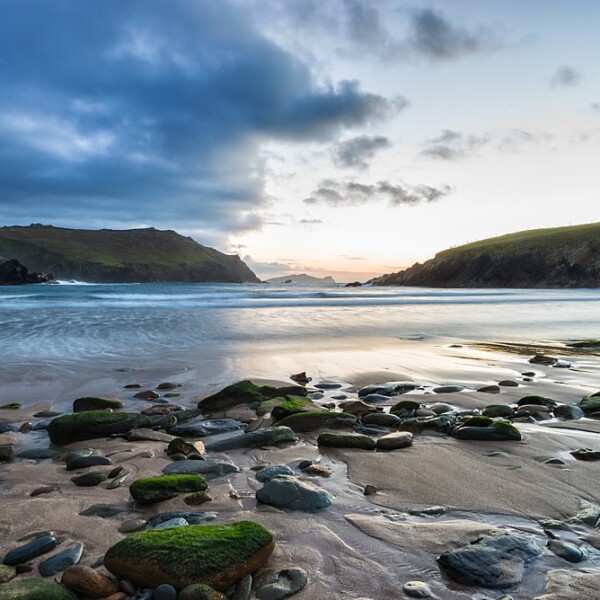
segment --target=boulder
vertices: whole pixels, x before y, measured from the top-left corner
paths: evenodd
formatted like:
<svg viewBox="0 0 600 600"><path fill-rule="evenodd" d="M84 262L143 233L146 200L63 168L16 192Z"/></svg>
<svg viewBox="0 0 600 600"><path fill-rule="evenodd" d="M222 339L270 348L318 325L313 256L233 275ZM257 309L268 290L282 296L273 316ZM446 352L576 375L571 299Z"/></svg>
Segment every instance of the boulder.
<svg viewBox="0 0 600 600"><path fill-rule="evenodd" d="M567 420L578 420L584 416L584 411L580 407L566 404L561 404L563 405L556 406L553 411L555 416Z"/></svg>
<svg viewBox="0 0 600 600"><path fill-rule="evenodd" d="M239 472L241 469L232 463L226 461L212 460L183 460L169 464L163 468L162 472L167 475L176 474L187 474L202 475L207 479L212 479L226 475Z"/></svg>
<svg viewBox="0 0 600 600"><path fill-rule="evenodd" d="M191 437L205 437L241 429L245 426L237 420L228 418L224 419L205 419L200 416L178 424L169 430L169 433L176 436Z"/></svg>
<svg viewBox="0 0 600 600"><path fill-rule="evenodd" d="M308 398L303 396L289 396L279 400L275 399L267 402L277 402L271 409L271 416L277 421L294 414L319 410L319 407Z"/></svg>
<svg viewBox="0 0 600 600"><path fill-rule="evenodd" d="M523 438L520 432L514 425L505 421L494 421L486 417L472 417L459 427L453 431L453 436L458 439L465 440L498 441L519 441Z"/></svg>
<svg viewBox="0 0 600 600"><path fill-rule="evenodd" d="M175 475L165 475L157 477L144 478L134 481L129 488L132 496L136 501L142 504L151 504L167 500L175 497L182 493L202 492L207 490L208 486L204 477L200 475L193 475L177 474Z"/></svg>
<svg viewBox="0 0 600 600"><path fill-rule="evenodd" d="M519 407L527 405L535 405L544 406L552 409L557 406L557 402L552 399L545 397L537 395L530 395L522 398L517 402L517 406Z"/></svg>
<svg viewBox="0 0 600 600"><path fill-rule="evenodd" d="M143 588L153 588L165 583L181 590L193 584L203 583L219 591L225 590L246 575L253 572L262 566L274 549L274 540L272 534L259 524L248 521L241 522L191 526L142 532L133 534L109 548L104 557L104 566L117 577L126 579Z"/></svg>
<svg viewBox="0 0 600 600"><path fill-rule="evenodd" d="M257 448L265 446L271 446L285 442L295 442L297 439L292 429L284 426L276 426L246 433L223 440L211 443L206 446L206 451L219 452L242 448Z"/></svg>
<svg viewBox="0 0 600 600"><path fill-rule="evenodd" d="M356 416L346 413L337 413L325 411L317 412L302 412L290 415L277 423L279 425L288 427L298 433L305 433L317 430L323 428L333 429L342 428L349 428L353 426L357 420Z"/></svg>
<svg viewBox="0 0 600 600"><path fill-rule="evenodd" d="M514 415L514 410L511 406L505 405L500 405L496 404L494 405L490 405L484 408L482 412L483 415L491 418L500 417L509 417Z"/></svg>
<svg viewBox="0 0 600 600"><path fill-rule="evenodd" d="M368 450L374 450L376 447L376 441L372 438L365 435L350 433L335 433L327 432L319 435L316 442L321 446L339 448L352 448Z"/></svg>
<svg viewBox="0 0 600 600"><path fill-rule="evenodd" d="M115 413L100 411L86 411L81 413L67 414L53 419L48 426L48 432L51 442L58 445L66 445L73 442L105 437L114 434L124 434L135 428L142 427L151 427L151 419L147 416L135 413Z"/></svg>
<svg viewBox="0 0 600 600"><path fill-rule="evenodd" d="M124 404L120 400L111 398L91 397L83 397L76 399L73 403L73 413L88 411L104 410L108 409L117 410L123 408Z"/></svg>
<svg viewBox="0 0 600 600"><path fill-rule="evenodd" d="M407 447L413 444L413 434L409 432L393 432L380 437L376 442L378 450L393 450Z"/></svg>
<svg viewBox="0 0 600 600"><path fill-rule="evenodd" d="M311 512L315 512L323 510L329 507L333 499L332 495L325 490L314 485L291 476L279 476L270 480L260 489L256 493L256 498L260 502L281 508Z"/></svg>
<svg viewBox="0 0 600 600"><path fill-rule="evenodd" d="M587 416L600 412L600 396L589 396L591 397L584 398L579 402L578 406L584 413Z"/></svg>

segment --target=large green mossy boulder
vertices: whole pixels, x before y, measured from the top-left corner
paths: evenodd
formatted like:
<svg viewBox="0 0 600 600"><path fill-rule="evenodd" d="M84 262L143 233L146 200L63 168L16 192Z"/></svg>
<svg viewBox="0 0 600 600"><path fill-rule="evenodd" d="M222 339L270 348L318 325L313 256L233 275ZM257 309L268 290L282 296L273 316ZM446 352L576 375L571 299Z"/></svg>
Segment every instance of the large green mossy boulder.
<svg viewBox="0 0 600 600"><path fill-rule="evenodd" d="M177 496L181 493L203 492L207 490L208 486L205 478L201 475L183 474L173 474L147 478L138 479L131 484L129 489L132 496L137 502L144 504L151 504L171 499Z"/></svg>
<svg viewBox="0 0 600 600"><path fill-rule="evenodd" d="M219 591L225 590L244 576L255 571L263 565L274 549L274 539L271 533L259 524L248 521L203 525L191 525L187 527L154 530L133 534L110 548L104 556L104 566L117 577L126 579L143 588L154 588L161 584L169 584L180 590L192 584L203 583Z"/></svg>
<svg viewBox="0 0 600 600"><path fill-rule="evenodd" d="M77 596L67 588L55 582L44 579L27 579L29 580L16 581L0 585L0 596L1 600L77 600Z"/></svg>
<svg viewBox="0 0 600 600"><path fill-rule="evenodd" d="M259 404L266 400L291 395L306 396L307 392L305 388L301 386L287 386L278 388L273 386L258 386L247 379L226 387L215 394L198 401L198 408L201 410L212 411L219 411L226 410L240 404Z"/></svg>
<svg viewBox="0 0 600 600"><path fill-rule="evenodd" d="M272 417L277 421L297 413L306 412L318 411L319 407L308 398L304 396L299 396L291 395L285 398L282 398L272 407L271 412ZM279 399L265 401L265 404L273 403Z"/></svg>
<svg viewBox="0 0 600 600"><path fill-rule="evenodd" d="M123 408L123 403L119 399L95 397L83 397L76 399L73 403L73 412L76 413L86 411L104 410L108 409L117 410Z"/></svg>
<svg viewBox="0 0 600 600"><path fill-rule="evenodd" d="M356 416L348 413L336 413L323 411L317 412L302 412L290 415L277 423L278 426L284 426L288 427L297 433L305 433L317 430L323 428L333 429L344 428L349 428L353 426L357 420Z"/></svg>
<svg viewBox="0 0 600 600"><path fill-rule="evenodd" d="M124 434L135 428L144 427L151 427L152 422L150 417L135 413L114 413L102 411L87 411L78 413L63 415L52 420L47 428L52 443L59 445L66 445L73 442L105 437L112 434Z"/></svg>
<svg viewBox="0 0 600 600"><path fill-rule="evenodd" d="M582 399L578 405L584 413L585 415L589 415L600 412L600 396L591 396Z"/></svg>
<svg viewBox="0 0 600 600"><path fill-rule="evenodd" d="M531 405L544 406L551 409L557 406L557 402L552 399L543 396L535 395L530 395L522 398L517 402L517 406L521 407L522 406Z"/></svg>
<svg viewBox="0 0 600 600"><path fill-rule="evenodd" d="M522 436L519 430L513 424L503 421L493 421L487 425L482 421L488 417L474 417L453 431L453 436L462 440L495 441L518 441L522 440Z"/></svg>

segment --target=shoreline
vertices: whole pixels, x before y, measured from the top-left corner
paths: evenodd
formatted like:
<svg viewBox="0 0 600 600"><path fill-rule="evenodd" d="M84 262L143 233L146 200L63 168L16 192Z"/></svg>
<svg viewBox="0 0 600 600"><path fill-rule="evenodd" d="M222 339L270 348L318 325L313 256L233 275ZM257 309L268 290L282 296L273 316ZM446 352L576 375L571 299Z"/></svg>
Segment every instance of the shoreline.
<svg viewBox="0 0 600 600"><path fill-rule="evenodd" d="M496 597L493 590L458 585L440 572L435 558L444 549L456 548L499 527L530 532L541 548L547 539L540 521L567 521L579 511L581 499L591 502L600 497L600 463L577 461L568 452L580 447L600 448L598 420L561 421L554 420L518 425L524 441L485 442L460 440L429 429L416 434L410 447L385 453L319 447L316 441L319 431L298 435L300 441L289 447L206 453L206 457L232 460L242 471L208 482L212 501L192 510L217 512L217 521L252 519L274 532L278 545L267 566L298 565L308 573L308 586L292 597L304 600L318 597L387 599L402 597L402 585L408 580L423 580L438 598L449 599ZM0 465L3 510L0 519L0 551L3 555L31 533L52 530L63 540L59 548L78 540L86 546L81 564L94 565L111 545L123 538L117 526L137 513L105 519L78 515L93 504L108 504L130 509L128 486L136 478L156 475L171 462L164 453L165 443L114 438L77 442L60 449L61 457L37 461L19 458ZM529 356L509 353L494 343L481 348L467 343L456 348L438 347L437 363L422 366L420 374L409 369L348 369L338 388L317 391L318 376L310 384L316 405L340 402L332 396L357 397L358 390L367 384L411 380L426 387L376 403L388 407L400 400L414 400L425 406L445 402L454 410L477 412L489 404L512 404L524 396L538 394L572 405L600 388L600 364L595 354L570 354L571 369L528 364ZM144 390L168 380L173 370L149 368L127 372L111 371L91 382L86 371L78 375L79 384L41 382L18 393L15 385L5 397L6 402L23 402L23 409L0 411L0 422L38 422L33 416L38 410L63 409L76 397L90 394L117 397L125 401L125 409L138 411L154 403L131 399L132 391L122 387L140 378ZM253 466L287 464L302 478L329 491L335 498L329 510L312 514L270 508L256 503L255 493L262 486L255 480ZM589 548L590 558L573 565L546 550L534 568L528 571L521 585L511 590L516 598L538 598L544 593L549 571L567 569L568 573L587 573L593 586L600 580L600 555L593 528L572 524L567 534L552 530ZM131 475L118 489L74 487L61 459L69 449L92 447ZM172 378L182 385L173 391L182 395L168 400L188 408L223 385L215 381L197 380L198 371L187 370ZM27 433L9 432L0 434L0 444L16 444L16 453L28 448L49 447L45 431ZM300 460L310 460L332 471L331 477L305 477L297 470ZM143 517L170 510L190 510L179 498L141 509ZM504 379L514 380L519 386L501 386L496 394L478 392L470 386ZM291 385L282 372L275 378L253 378L261 384ZM469 385L461 392L432 393L436 385ZM36 487L57 485L58 491L34 497L29 495ZM437 515L409 514L440 505L447 509ZM25 407L45 384L47 397ZM232 432L202 439L205 443L232 437ZM369 497L362 494L365 485L374 485L378 491ZM560 467L544 464L550 458L560 458L565 464ZM584 597L580 595L548 595L547 600ZM416 364L423 353L420 349L406 364ZM235 411L223 411L214 417L235 416ZM33 560L33 576L41 559ZM520 374L528 371L536 373L532 378ZM238 416L249 414L240 408Z"/></svg>

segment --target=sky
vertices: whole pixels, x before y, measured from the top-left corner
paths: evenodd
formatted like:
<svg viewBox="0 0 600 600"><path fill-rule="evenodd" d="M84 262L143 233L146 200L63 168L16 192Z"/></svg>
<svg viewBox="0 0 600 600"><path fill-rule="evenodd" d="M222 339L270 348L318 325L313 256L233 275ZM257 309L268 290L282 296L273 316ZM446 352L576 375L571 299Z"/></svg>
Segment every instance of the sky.
<svg viewBox="0 0 600 600"><path fill-rule="evenodd" d="M239 254L261 278L300 272L348 281L399 270L451 246L519 230L599 221L600 175L600 35L600 3L592 0L567 3L561 0L412 0L126 0L1 0L0 17L0 225L43 223L66 227L172 229L222 251Z"/></svg>

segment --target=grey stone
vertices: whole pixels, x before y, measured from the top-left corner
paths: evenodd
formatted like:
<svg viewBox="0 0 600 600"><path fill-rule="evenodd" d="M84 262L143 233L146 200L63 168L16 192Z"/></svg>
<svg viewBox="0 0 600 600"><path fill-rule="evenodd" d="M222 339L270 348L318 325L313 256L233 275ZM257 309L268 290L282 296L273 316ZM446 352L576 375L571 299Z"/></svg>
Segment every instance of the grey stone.
<svg viewBox="0 0 600 600"><path fill-rule="evenodd" d="M583 417L584 413L582 409L577 406L562 404L554 408L554 412L555 416L568 420L577 420Z"/></svg>
<svg viewBox="0 0 600 600"><path fill-rule="evenodd" d="M247 575L243 578L236 584L235 589L231 597L231 600L249 600L252 589L253 579L251 575Z"/></svg>
<svg viewBox="0 0 600 600"><path fill-rule="evenodd" d="M52 458L58 456L61 452L47 448L42 448L38 449L30 449L19 452L17 455L20 458L28 459L33 460L38 460Z"/></svg>
<svg viewBox="0 0 600 600"><path fill-rule="evenodd" d="M266 446L272 446L279 443L288 442L296 442L297 438L293 430L288 427L282 426L278 426L259 430L233 437L210 444L206 446L206 450L216 452L242 448L256 448Z"/></svg>
<svg viewBox="0 0 600 600"><path fill-rule="evenodd" d="M390 400L389 396L381 394L372 393L361 397L362 401L368 403L373 403L386 402Z"/></svg>
<svg viewBox="0 0 600 600"><path fill-rule="evenodd" d="M191 525L200 524L215 520L217 517L217 513L213 512L205 512L197 511L199 512L181 511L173 511L169 512L159 513L153 516L148 521L149 528L155 528L158 524L166 522L173 519L183 518Z"/></svg>
<svg viewBox="0 0 600 600"><path fill-rule="evenodd" d="M405 448L413 444L413 434L409 432L393 432L380 437L377 441L377 450L391 450Z"/></svg>
<svg viewBox="0 0 600 600"><path fill-rule="evenodd" d="M277 507L303 511L308 512L316 512L325 509L330 506L333 499L332 495L325 490L311 484L290 476L279 476L266 483L263 488L257 491L256 495L257 501Z"/></svg>
<svg viewBox="0 0 600 600"><path fill-rule="evenodd" d="M281 475L295 475L292 469L286 465L275 465L268 467L264 468L257 472L255 476L257 480L264 483L268 481L274 477Z"/></svg>
<svg viewBox="0 0 600 600"><path fill-rule="evenodd" d="M517 387L519 386L518 382L517 382L513 380L503 380L498 382L498 385L504 387Z"/></svg>
<svg viewBox="0 0 600 600"><path fill-rule="evenodd" d="M397 427L401 423L401 419L397 415L380 412L376 412L365 415L362 420L363 424L368 425L376 425L386 427Z"/></svg>
<svg viewBox="0 0 600 600"><path fill-rule="evenodd" d="M403 586L403 590L407 596L418 598L428 598L432 596L432 591L426 583L419 581L408 581Z"/></svg>
<svg viewBox="0 0 600 600"><path fill-rule="evenodd" d="M316 442L321 446L339 448L351 448L369 450L374 450L376 446L376 441L372 438L366 435L351 433L333 433L327 432L319 435Z"/></svg>
<svg viewBox="0 0 600 600"><path fill-rule="evenodd" d="M153 527L153 529L163 529L177 527L184 527L189 525L189 522L185 519L181 517L176 517L163 522L158 524Z"/></svg>
<svg viewBox="0 0 600 600"><path fill-rule="evenodd" d="M456 393L461 392L465 389L464 386L458 385L443 385L445 386L440 386L433 389L433 392L438 394L447 393Z"/></svg>
<svg viewBox="0 0 600 600"><path fill-rule="evenodd" d="M162 584L155 588L151 596L152 600L177 600L177 593L176 589L172 586L168 584Z"/></svg>
<svg viewBox="0 0 600 600"><path fill-rule="evenodd" d="M8 552L3 559L3 564L10 566L15 566L27 562L32 559L53 550L57 544L56 538L50 535L44 535L33 540Z"/></svg>
<svg viewBox="0 0 600 600"><path fill-rule="evenodd" d="M39 566L39 572L44 577L49 577L64 571L69 567L78 564L83 553L84 545L78 542L77 543L42 562Z"/></svg>
<svg viewBox="0 0 600 600"><path fill-rule="evenodd" d="M482 414L491 418L500 417L508 417L513 416L515 412L513 408L507 405L489 405L483 409Z"/></svg>
<svg viewBox="0 0 600 600"><path fill-rule="evenodd" d="M239 467L230 462L214 460L182 460L171 463L163 468L162 472L167 475L172 474L197 474L202 475L207 479L212 479L240 471Z"/></svg>
<svg viewBox="0 0 600 600"><path fill-rule="evenodd" d="M112 465L112 461L108 458L103 456L98 456L94 455L92 456L87 456L77 457L73 458L67 462L66 467L67 471L71 471L75 470L89 467L93 466L106 465Z"/></svg>
<svg viewBox="0 0 600 600"><path fill-rule="evenodd" d="M142 530L147 526L147 521L144 519L133 519L122 522L118 529L120 533L130 533Z"/></svg>
<svg viewBox="0 0 600 600"><path fill-rule="evenodd" d="M70 451L65 458L65 462L67 463L76 458L88 457L93 455L94 451L92 448L81 448L83 449L78 449Z"/></svg>
<svg viewBox="0 0 600 600"><path fill-rule="evenodd" d="M320 382L322 383L315 384L314 387L318 389L325 390L331 390L338 389L342 387L343 387L341 383L327 382Z"/></svg>
<svg viewBox="0 0 600 600"><path fill-rule="evenodd" d="M228 418L222 419L205 419L200 416L178 424L168 431L173 435L187 437L205 437L242 429L245 425L237 420Z"/></svg>
<svg viewBox="0 0 600 600"><path fill-rule="evenodd" d="M150 441L170 443L175 437L175 436L162 432L147 428L135 428L128 433L126 439L129 441Z"/></svg>
<svg viewBox="0 0 600 600"><path fill-rule="evenodd" d="M547 546L553 553L567 561L573 563L578 563L587 560L589 556L588 550L583 546L579 546L573 543L567 542L560 540L550 540L547 544Z"/></svg>
<svg viewBox="0 0 600 600"><path fill-rule="evenodd" d="M260 600L282 600L295 594L304 588L309 580L306 571L298 567L289 567L282 569L269 569L261 572L255 577L253 586L256 597Z"/></svg>

